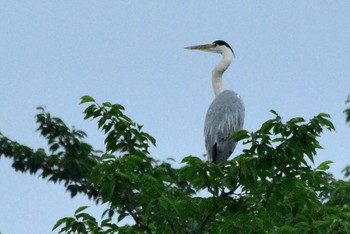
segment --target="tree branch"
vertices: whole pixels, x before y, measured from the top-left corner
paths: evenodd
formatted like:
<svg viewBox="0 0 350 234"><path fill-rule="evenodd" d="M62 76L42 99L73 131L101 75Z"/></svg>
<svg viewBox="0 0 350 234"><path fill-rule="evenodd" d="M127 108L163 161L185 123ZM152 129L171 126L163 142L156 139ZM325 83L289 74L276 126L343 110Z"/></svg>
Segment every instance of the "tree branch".
<svg viewBox="0 0 350 234"><path fill-rule="evenodd" d="M135 212L133 212L133 210L126 204L128 203L124 201L126 200L122 198L122 200L126 209L128 212L133 218L136 224L143 228L146 232L146 233L151 234L153 233L151 229L144 223L141 217L137 216Z"/></svg>

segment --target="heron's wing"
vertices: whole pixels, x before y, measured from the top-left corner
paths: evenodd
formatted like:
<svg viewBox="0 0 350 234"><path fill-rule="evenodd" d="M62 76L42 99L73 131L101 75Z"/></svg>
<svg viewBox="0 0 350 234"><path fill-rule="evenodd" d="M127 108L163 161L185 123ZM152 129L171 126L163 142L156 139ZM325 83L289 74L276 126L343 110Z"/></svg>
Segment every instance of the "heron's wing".
<svg viewBox="0 0 350 234"><path fill-rule="evenodd" d="M244 113L245 111L243 103L241 99L235 92L227 90L218 95L214 100L210 106L206 115L204 131L205 137L205 144L207 151L208 157L208 161L216 163L226 160L234 150L236 143L230 138L234 132L242 129L244 121Z"/></svg>

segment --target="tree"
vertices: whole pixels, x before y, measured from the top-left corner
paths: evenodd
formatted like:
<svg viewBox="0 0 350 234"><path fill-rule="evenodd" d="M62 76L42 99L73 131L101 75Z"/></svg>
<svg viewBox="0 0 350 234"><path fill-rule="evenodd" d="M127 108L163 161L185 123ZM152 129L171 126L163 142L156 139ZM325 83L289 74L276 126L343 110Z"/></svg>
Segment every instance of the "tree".
<svg viewBox="0 0 350 234"><path fill-rule="evenodd" d="M174 168L169 160L161 162L152 158L148 150L151 144L155 145L156 141L152 136L142 130L142 125L137 124L124 114L124 106L107 102L98 105L92 97L83 96L80 103L89 105L85 110L85 119L96 119L99 129L105 133L105 151L101 152L84 142L86 135L83 131L68 128L60 118L53 117L41 107L37 116L38 130L48 141L49 153L42 149L34 150L11 140L0 133L0 156L12 158L14 170L23 172L36 173L54 183L62 182L73 198L78 194L85 195L98 203L108 203L108 208L104 213L105 219L100 223L86 211L87 207L79 207L73 217L62 218L54 225L54 229L60 228L60 233L350 233L350 182L336 179L327 172L331 161L326 161L314 168L312 167L317 149L322 149L317 139L324 129L334 130L329 115L321 113L308 121L300 117L293 118L285 122L275 111L271 111L274 117L262 124L261 128L254 132L240 131L233 136L236 141L242 141L247 147L241 154L226 162L219 165L204 162L199 158L192 156L185 157L182 161L184 167ZM128 216L133 219L133 223L123 224L119 222ZM350 176L349 169L343 169L346 177Z"/></svg>

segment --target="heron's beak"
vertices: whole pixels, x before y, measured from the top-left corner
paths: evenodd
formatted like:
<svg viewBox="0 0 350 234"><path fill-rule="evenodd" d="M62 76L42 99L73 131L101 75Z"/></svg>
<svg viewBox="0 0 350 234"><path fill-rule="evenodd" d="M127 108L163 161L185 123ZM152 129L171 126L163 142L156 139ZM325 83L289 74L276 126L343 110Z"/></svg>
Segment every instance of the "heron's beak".
<svg viewBox="0 0 350 234"><path fill-rule="evenodd" d="M216 46L215 44L211 43L212 44L207 44L201 45L191 46L185 47L185 49L196 50L200 50L207 51Z"/></svg>

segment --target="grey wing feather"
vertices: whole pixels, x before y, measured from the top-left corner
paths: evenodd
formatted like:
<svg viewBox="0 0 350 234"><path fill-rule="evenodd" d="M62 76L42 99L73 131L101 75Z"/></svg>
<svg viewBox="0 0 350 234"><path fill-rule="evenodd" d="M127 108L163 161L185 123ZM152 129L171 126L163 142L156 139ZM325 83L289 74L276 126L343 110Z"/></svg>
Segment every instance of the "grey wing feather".
<svg viewBox="0 0 350 234"><path fill-rule="evenodd" d="M226 160L231 154L236 146L237 143L232 140L231 137L233 133L243 128L245 110L243 102L239 96L235 92L228 90L221 93L214 99L207 112L205 123L204 131L205 137L205 145L207 150L208 162L218 163Z"/></svg>

